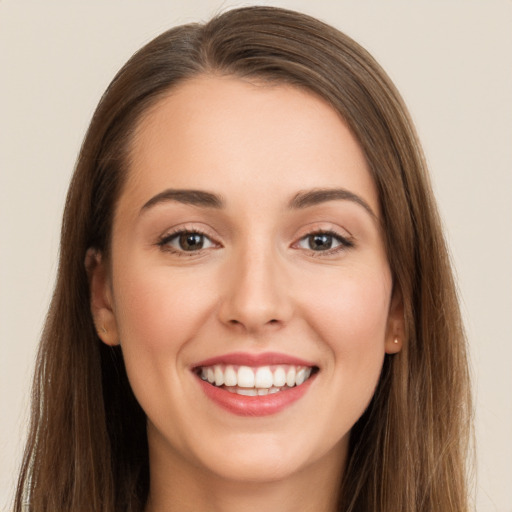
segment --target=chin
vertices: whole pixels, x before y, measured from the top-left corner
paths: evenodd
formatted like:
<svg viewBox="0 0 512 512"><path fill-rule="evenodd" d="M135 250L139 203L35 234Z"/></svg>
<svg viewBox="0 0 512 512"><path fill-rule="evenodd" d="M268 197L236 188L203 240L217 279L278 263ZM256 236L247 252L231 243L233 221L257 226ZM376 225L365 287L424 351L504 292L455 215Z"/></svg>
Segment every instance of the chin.
<svg viewBox="0 0 512 512"><path fill-rule="evenodd" d="M331 459L331 455L335 455L336 461L340 460L339 453L345 453L345 449L348 442L348 435L334 447L325 446L319 438L315 444L297 436L287 436L284 440L275 434L270 438L266 436L256 436L258 439L240 439L227 443L229 447L219 443L215 451L203 451L201 464L210 473L226 481L242 483L270 483L290 479L318 463L327 459ZM295 437L295 442L290 442L292 437Z"/></svg>
<svg viewBox="0 0 512 512"><path fill-rule="evenodd" d="M209 467L208 469L217 476L226 481L230 481L239 483L256 484L261 484L281 481L291 477L295 474L299 472L304 465L304 461L296 460L286 460L273 454L268 454L266 449L264 454L258 454L258 456L237 457L230 460L225 460Z"/></svg>

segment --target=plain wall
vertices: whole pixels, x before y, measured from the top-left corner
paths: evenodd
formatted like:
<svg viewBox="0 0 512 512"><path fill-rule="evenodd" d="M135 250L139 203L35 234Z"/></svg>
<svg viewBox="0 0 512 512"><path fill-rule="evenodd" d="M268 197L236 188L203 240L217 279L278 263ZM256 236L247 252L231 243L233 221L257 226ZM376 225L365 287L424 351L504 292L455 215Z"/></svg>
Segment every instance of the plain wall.
<svg viewBox="0 0 512 512"><path fill-rule="evenodd" d="M512 1L428 0L409 1L383 0L282 0L265 3L309 12L346 32L372 52L394 80L408 104L425 149L455 265L471 351L476 409L477 459L477 510L481 512L512 512L512 214ZM95 106L111 78L136 49L172 25L209 18L213 13L247 2L95 0L89 2L0 0L0 483L0 511L8 510L26 432L31 378L37 343L52 291L56 268L61 213L67 187L81 141Z"/></svg>

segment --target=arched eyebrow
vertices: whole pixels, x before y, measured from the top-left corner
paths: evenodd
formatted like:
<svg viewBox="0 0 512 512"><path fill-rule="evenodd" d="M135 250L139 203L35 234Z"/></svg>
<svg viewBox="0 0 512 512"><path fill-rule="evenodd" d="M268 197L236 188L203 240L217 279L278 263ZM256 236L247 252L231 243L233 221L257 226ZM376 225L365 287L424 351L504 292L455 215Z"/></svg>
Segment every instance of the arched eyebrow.
<svg viewBox="0 0 512 512"><path fill-rule="evenodd" d="M370 214L373 219L377 220L377 216L367 202L359 196L343 188L337 188L333 189L329 188L320 188L318 189L303 191L296 194L289 203L289 208L294 209L301 209L317 205L326 202L336 200L346 200L351 201L361 206Z"/></svg>
<svg viewBox="0 0 512 512"><path fill-rule="evenodd" d="M302 209L317 205L326 202L336 200L346 200L351 201L361 206L370 214L373 219L378 220L376 215L366 201L359 196L345 189L339 188L321 188L298 192L291 200L287 207L291 209ZM221 196L206 191L190 189L167 189L154 196L145 203L141 209L141 213L146 210L158 204L171 201L201 207L219 209L224 208L225 204Z"/></svg>
<svg viewBox="0 0 512 512"><path fill-rule="evenodd" d="M213 193L199 190L177 189L167 189L162 192L149 199L142 207L141 212L161 203L172 201L184 204L188 204L201 207L220 209L224 207L224 202L221 197Z"/></svg>

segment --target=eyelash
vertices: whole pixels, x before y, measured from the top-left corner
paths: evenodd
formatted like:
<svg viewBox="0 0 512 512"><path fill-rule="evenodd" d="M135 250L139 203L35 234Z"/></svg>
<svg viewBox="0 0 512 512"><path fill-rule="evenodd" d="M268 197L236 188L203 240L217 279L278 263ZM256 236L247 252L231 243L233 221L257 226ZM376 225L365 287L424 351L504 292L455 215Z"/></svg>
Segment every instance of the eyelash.
<svg viewBox="0 0 512 512"><path fill-rule="evenodd" d="M213 246L218 245L216 242L212 241L211 237L202 231L197 229L179 229L179 230L169 233L160 238L160 239L157 243L161 250L172 253L179 256L192 256L200 254L205 250L206 250L210 247L205 248L201 248L197 250L192 250L188 251L184 249L177 249L169 245L171 241L180 237L184 235L198 235L209 241Z"/></svg>
<svg viewBox="0 0 512 512"><path fill-rule="evenodd" d="M321 229L309 233L299 239L300 240L293 245L295 246L311 237L320 236L324 236L331 237L339 243L339 245L333 248L330 248L326 250L322 250L316 251L312 249L307 249L310 253L311 256L316 257L330 256L354 247L354 242L348 238L345 237L334 231L330 230L321 230Z"/></svg>
<svg viewBox="0 0 512 512"><path fill-rule="evenodd" d="M212 238L202 231L197 229L181 229L162 236L157 243L161 250L172 253L179 256L195 256L200 254L212 247L201 248L197 250L193 250L177 249L169 245L170 242L184 235L198 235L206 239L214 246L219 246ZM304 249L309 252L311 256L316 257L329 256L354 247L354 242L348 238L342 236L337 232L330 230L318 230L305 234L291 246L297 249L300 243L306 241L309 237L324 236L331 237L340 244L338 246L324 250Z"/></svg>

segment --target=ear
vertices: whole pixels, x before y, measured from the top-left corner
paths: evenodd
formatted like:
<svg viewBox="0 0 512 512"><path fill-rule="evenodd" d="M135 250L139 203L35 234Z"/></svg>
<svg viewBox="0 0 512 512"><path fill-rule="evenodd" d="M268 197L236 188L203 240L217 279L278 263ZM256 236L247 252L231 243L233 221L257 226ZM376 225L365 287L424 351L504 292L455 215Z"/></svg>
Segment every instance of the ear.
<svg viewBox="0 0 512 512"><path fill-rule="evenodd" d="M111 285L107 265L102 256L101 252L93 248L89 248L86 253L85 262L85 267L88 275L90 294L90 306L93 319L99 338L106 344L112 346L119 345L119 340L117 324L114 312Z"/></svg>
<svg viewBox="0 0 512 512"><path fill-rule="evenodd" d="M403 300L401 291L395 288L392 295L389 312L385 343L385 352L388 354L394 354L400 352L404 343L405 329L404 313Z"/></svg>

